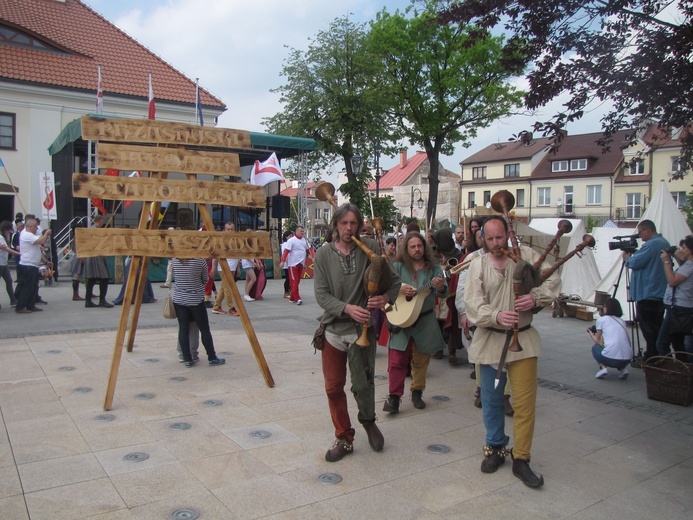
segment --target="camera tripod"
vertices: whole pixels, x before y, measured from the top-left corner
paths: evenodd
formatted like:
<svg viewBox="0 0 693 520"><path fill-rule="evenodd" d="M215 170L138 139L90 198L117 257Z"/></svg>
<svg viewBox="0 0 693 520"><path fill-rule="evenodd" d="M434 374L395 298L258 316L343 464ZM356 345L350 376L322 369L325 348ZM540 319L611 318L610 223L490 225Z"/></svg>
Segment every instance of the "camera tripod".
<svg viewBox="0 0 693 520"><path fill-rule="evenodd" d="M636 308L636 302L632 300L630 290L630 273L626 265L625 259L622 259L620 270L612 294L612 298L616 298L616 296L624 270L626 275L626 293L628 305L628 317L633 325L631 329L631 344L633 352L633 357L630 364L634 368L641 368L643 354L640 341L639 326ZM636 343L637 345L637 353L636 350Z"/></svg>

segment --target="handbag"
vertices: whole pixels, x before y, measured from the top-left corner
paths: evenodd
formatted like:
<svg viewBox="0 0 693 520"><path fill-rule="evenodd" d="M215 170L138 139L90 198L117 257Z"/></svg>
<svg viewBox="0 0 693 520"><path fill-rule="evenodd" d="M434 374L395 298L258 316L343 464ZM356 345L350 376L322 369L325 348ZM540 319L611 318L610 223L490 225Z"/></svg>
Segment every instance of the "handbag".
<svg viewBox="0 0 693 520"><path fill-rule="evenodd" d="M325 335L325 325L321 324L316 330L313 337L312 345L316 351L318 350L322 351L324 347Z"/></svg>
<svg viewBox="0 0 693 520"><path fill-rule="evenodd" d="M172 298L171 290L169 288L168 294L164 300L163 317L167 319L176 319L177 317L175 307Z"/></svg>
<svg viewBox="0 0 693 520"><path fill-rule="evenodd" d="M693 309L678 307L675 304L675 294L676 288L674 287L672 294L672 306L669 312L670 317L669 322L669 335L689 335L693 334Z"/></svg>

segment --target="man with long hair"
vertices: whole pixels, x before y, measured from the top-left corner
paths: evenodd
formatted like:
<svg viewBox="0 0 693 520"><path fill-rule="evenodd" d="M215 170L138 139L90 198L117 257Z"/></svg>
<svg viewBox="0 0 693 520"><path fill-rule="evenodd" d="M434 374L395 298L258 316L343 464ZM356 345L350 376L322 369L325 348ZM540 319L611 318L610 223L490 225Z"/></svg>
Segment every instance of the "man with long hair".
<svg viewBox="0 0 693 520"><path fill-rule="evenodd" d="M383 309L387 303L396 299L400 285L399 278L392 272L391 283L383 295L369 296L365 291L363 281L366 270L370 263L368 255L356 244L354 238L359 239L364 217L354 204L345 204L336 210L331 220L331 232L325 244L316 251L314 273L314 288L316 301L324 311L318 320L325 329L324 346L322 350L322 366L329 407L335 430L335 441L324 457L327 461L334 462L353 452L355 431L351 424L344 390L348 365L351 378L351 389L358 407L358 419L365 429L371 448L375 451L382 451L384 444L384 439L376 424L374 372L375 352L376 347L371 316L371 309ZM362 347L356 344L362 327L370 324L367 330L368 346ZM372 252L380 253L376 240L363 238L363 242ZM391 269L386 261L383 269Z"/></svg>
<svg viewBox="0 0 693 520"><path fill-rule="evenodd" d="M420 233L412 232L406 235L393 266L402 281L399 293L406 297L425 298L418 319L409 327L393 331L388 346L389 395L384 405L384 412L398 413L410 359L412 368L411 399L415 408L423 409L426 405L421 396L426 385L426 374L431 354L443 348L445 343L433 311L435 300L434 292L442 300L448 292L441 266L432 260L430 250ZM423 288L428 287L434 290Z"/></svg>

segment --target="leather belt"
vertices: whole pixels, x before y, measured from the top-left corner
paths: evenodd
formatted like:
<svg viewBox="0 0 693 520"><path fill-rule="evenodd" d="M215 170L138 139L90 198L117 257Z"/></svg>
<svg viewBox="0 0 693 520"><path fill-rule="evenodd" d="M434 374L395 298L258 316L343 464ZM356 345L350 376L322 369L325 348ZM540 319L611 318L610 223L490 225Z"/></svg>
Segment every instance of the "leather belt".
<svg viewBox="0 0 693 520"><path fill-rule="evenodd" d="M513 329L499 329L491 327L482 327L485 328L491 331L504 334L511 333L513 332ZM518 332L522 332L527 330L531 328L531 324L525 326L518 329Z"/></svg>

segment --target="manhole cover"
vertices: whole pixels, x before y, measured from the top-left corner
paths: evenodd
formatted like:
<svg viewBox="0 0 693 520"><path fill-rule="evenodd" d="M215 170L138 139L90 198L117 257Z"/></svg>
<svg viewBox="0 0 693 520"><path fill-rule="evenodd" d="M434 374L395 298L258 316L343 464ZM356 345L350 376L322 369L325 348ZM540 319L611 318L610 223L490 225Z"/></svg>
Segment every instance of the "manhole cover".
<svg viewBox="0 0 693 520"><path fill-rule="evenodd" d="M87 393L92 391L92 388L88 387L78 387L74 389L75 392L82 393Z"/></svg>
<svg viewBox="0 0 693 520"><path fill-rule="evenodd" d="M191 424L184 422L175 422L177 423L172 423L169 427L170 429L175 430L186 430L191 428Z"/></svg>
<svg viewBox="0 0 693 520"><path fill-rule="evenodd" d="M159 360L158 358L148 358L143 361L151 363L155 363L159 362Z"/></svg>
<svg viewBox="0 0 693 520"><path fill-rule="evenodd" d="M223 402L224 401L214 399L211 399L203 401L203 404L209 406L220 406Z"/></svg>
<svg viewBox="0 0 693 520"><path fill-rule="evenodd" d="M187 378L182 376L175 376L170 378L170 381L182 382L187 380Z"/></svg>
<svg viewBox="0 0 693 520"><path fill-rule="evenodd" d="M270 432L263 430L257 430L256 431L252 431L249 435L254 438L261 439L269 438L272 434Z"/></svg>
<svg viewBox="0 0 693 520"><path fill-rule="evenodd" d="M447 396L441 395L436 395L432 397L433 400L443 402L449 401L451 399Z"/></svg>
<svg viewBox="0 0 693 520"><path fill-rule="evenodd" d="M150 457L147 453L141 452L133 452L128 454L123 457L123 460L130 462L141 462L146 460Z"/></svg>
<svg viewBox="0 0 693 520"><path fill-rule="evenodd" d="M427 447L428 450L435 453L446 453L450 452L450 448L447 446L440 444L432 444Z"/></svg>
<svg viewBox="0 0 693 520"><path fill-rule="evenodd" d="M116 416L112 414L100 414L95 417L96 420L103 421L112 421L116 419Z"/></svg>
<svg viewBox="0 0 693 520"><path fill-rule="evenodd" d="M200 514L197 510L190 508L184 508L178 509L173 511L169 516L169 520L194 520L198 519Z"/></svg>
<svg viewBox="0 0 693 520"><path fill-rule="evenodd" d="M155 394L153 393L140 393L135 396L138 399L151 399L155 397Z"/></svg>
<svg viewBox="0 0 693 520"><path fill-rule="evenodd" d="M387 376L381 375L377 375L373 377L375 378L373 379L378 380L386 380L387 378Z"/></svg>
<svg viewBox="0 0 693 520"><path fill-rule="evenodd" d="M59 371L71 371L75 370L75 367L71 366L69 366L59 367Z"/></svg>
<svg viewBox="0 0 693 520"><path fill-rule="evenodd" d="M325 473L320 475L316 479L317 481L324 484L335 484L340 483L343 479L340 474L332 473Z"/></svg>
<svg viewBox="0 0 693 520"><path fill-rule="evenodd" d="M58 349L54 349L52 350L48 350L47 353L52 354L58 354L62 352L62 351Z"/></svg>

